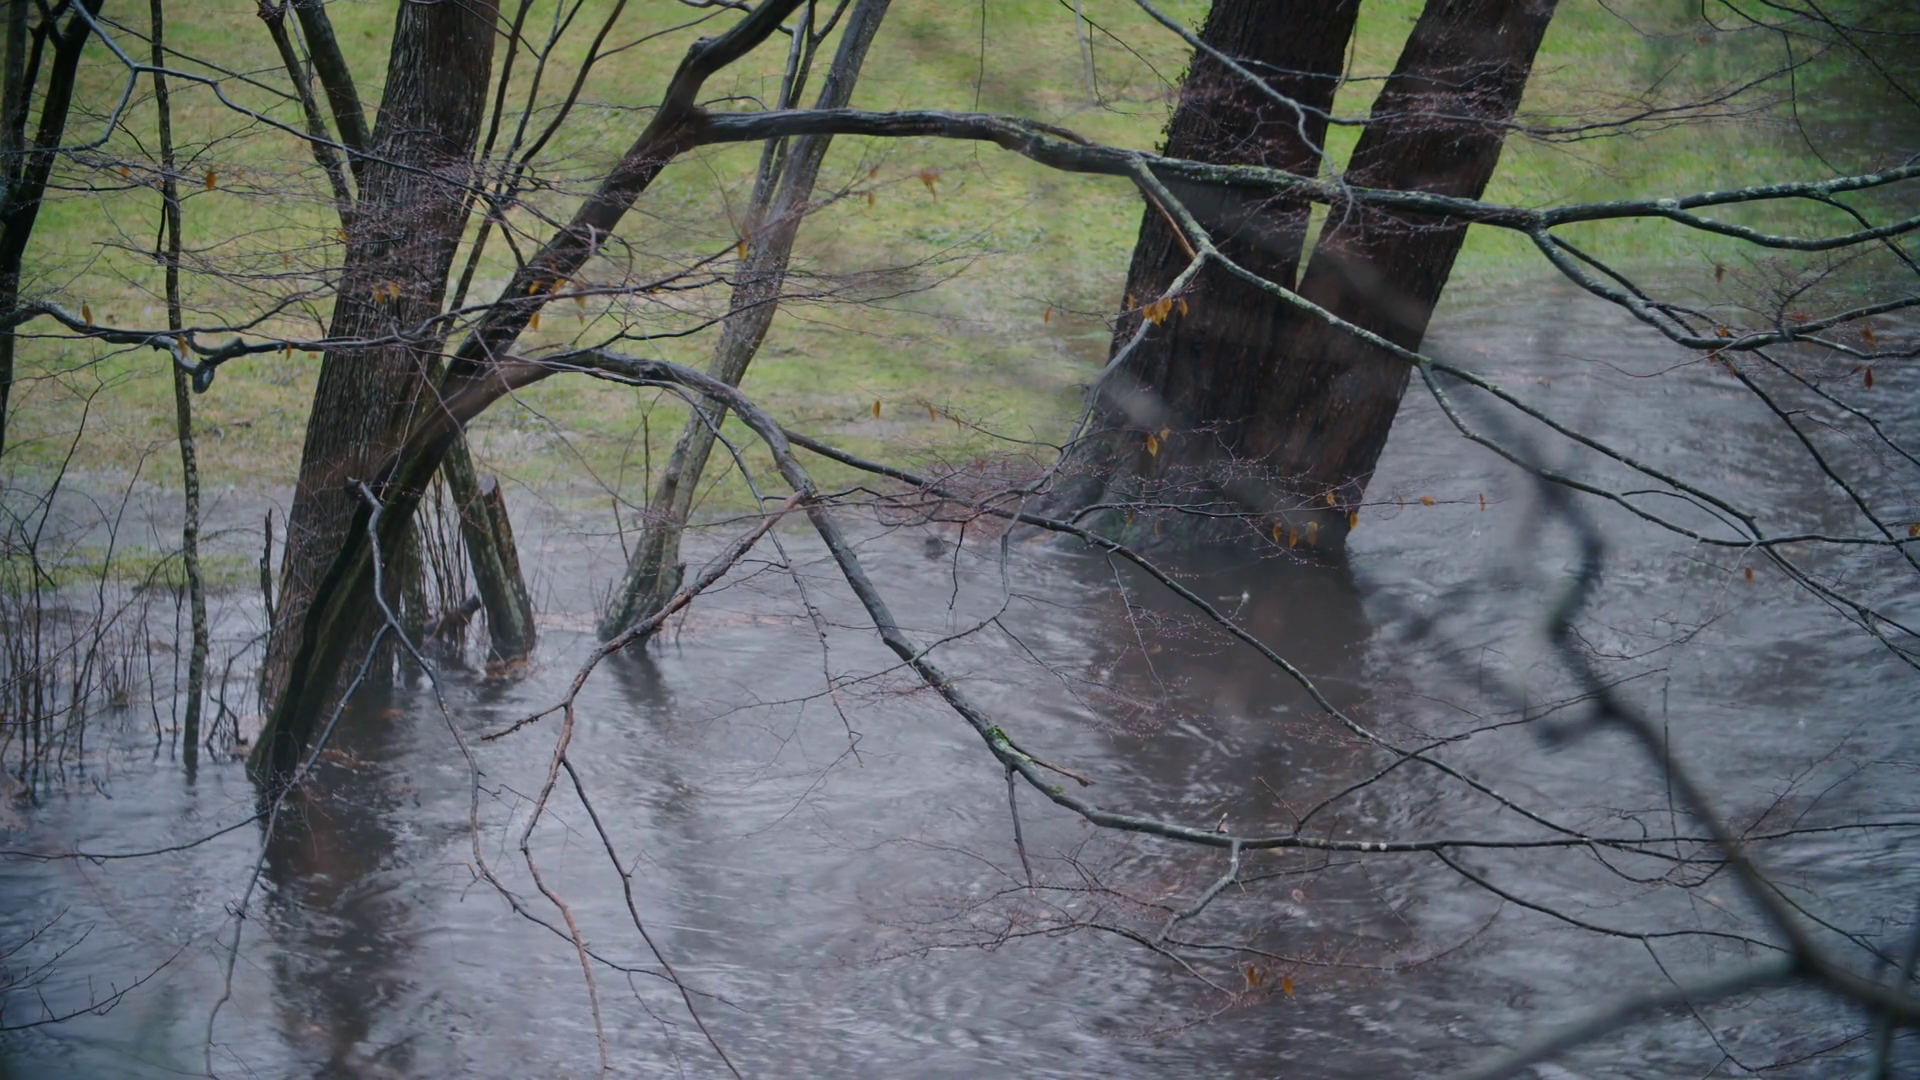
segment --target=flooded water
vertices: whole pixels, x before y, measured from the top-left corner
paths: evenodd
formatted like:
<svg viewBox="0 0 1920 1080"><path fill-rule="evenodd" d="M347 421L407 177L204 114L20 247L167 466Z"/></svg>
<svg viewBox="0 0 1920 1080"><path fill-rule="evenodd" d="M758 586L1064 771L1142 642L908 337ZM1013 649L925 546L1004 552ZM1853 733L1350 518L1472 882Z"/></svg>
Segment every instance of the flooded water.
<svg viewBox="0 0 1920 1080"><path fill-rule="evenodd" d="M780 533L806 594L766 545L644 654L609 659L581 695L571 759L632 883L635 911L735 1066L750 1076L1363 1077L1437 1074L1634 990L1759 959L1770 934L1726 876L1587 851L1469 850L1449 856L1505 898L1429 855L1248 855L1244 878L1172 935L1191 971L1141 944L1225 871L1224 854L1100 832L1022 790L1020 820L1037 887L1026 887L1002 774L967 727L896 668L810 535ZM8 1024L82 1007L145 977L108 1012L5 1036L5 1076L592 1076L599 1056L581 964L519 851L521 829L550 764L556 718L484 744L480 738L558 700L592 642L587 627L619 553L601 527L523 506L545 629L534 675L516 683L447 671L451 724L474 754L476 778L421 680L366 699L345 717L319 772L264 848L257 824L145 859L0 861L1 938L13 972L49 963L39 986L4 999ZM1342 567L1277 556L1184 566L1187 582L1298 665L1362 724L1435 756L1556 822L1613 836L1697 832L1644 752L1605 731L1550 747L1505 694L1524 687L1530 717L1578 712L1538 630L1574 563L1568 533L1511 466L1461 440L1416 385L1370 494L1405 504L1367 510ZM1208 627L1136 571L1051 543L976 537L866 523L863 556L899 615L941 658L1026 750L1097 781L1084 795L1115 809L1269 833L1388 764L1253 652ZM1605 673L1671 733L1671 752L1709 783L1733 827L1761 832L1919 819L1917 679L1872 638L1747 552L1704 548L1589 502L1609 545L1603 584L1579 628ZM1562 296L1528 307L1456 302L1429 344L1584 428L1767 514L1777 528L1860 529L1777 422L1711 364L1649 376L1683 359L1598 305ZM621 1075L725 1075L636 929L592 819L563 779L530 850L590 945L608 1054ZM211 761L187 778L136 708L116 749L4 823L8 850L130 852L189 842L250 815L255 796L236 761ZM1787 1061L1784 1075L1847 1075L1866 1055L1861 1018L1807 990L1784 989L1641 1025L1538 1068L1539 1077L1721 1075ZM1766 869L1807 914L1897 952L1920 896L1920 844L1909 828L1818 830L1757 846ZM1437 770L1407 765L1315 814L1307 833L1354 839L1541 836L1543 832ZM1796 557L1894 612L1917 615L1915 581L1882 556L1810 551ZM1892 432L1920 431L1920 373L1884 371L1869 402ZM1896 515L1914 513L1916 477L1870 466L1862 483ZM1502 432L1572 472L1621 479L1530 429ZM534 922L478 876L469 815L477 804L480 855ZM1684 929L1691 937L1605 936L1534 909L1633 934ZM1871 973L1867 953L1822 929L1837 956ZM262 866L227 976L236 907ZM221 634L244 639L245 604L234 598Z"/></svg>

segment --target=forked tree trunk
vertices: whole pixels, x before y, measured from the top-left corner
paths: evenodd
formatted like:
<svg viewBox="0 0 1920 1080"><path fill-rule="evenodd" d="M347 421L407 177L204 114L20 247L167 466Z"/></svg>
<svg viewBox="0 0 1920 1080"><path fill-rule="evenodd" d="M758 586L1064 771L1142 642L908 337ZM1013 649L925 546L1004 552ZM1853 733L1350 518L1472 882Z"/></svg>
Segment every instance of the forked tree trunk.
<svg viewBox="0 0 1920 1080"><path fill-rule="evenodd" d="M1188 503L1207 499L1213 473L1228 457L1253 409L1261 375L1274 360L1273 343L1285 304L1216 266L1209 266L1184 290L1185 310L1150 328L1144 340L1100 389L1092 424L1059 495L1061 502L1084 504L1110 498ZM1252 164L1317 176L1330 112L1359 8L1359 0L1216 0L1199 35L1202 42L1266 79L1270 95L1202 49L1197 51L1167 132L1165 154L1216 164ZM1294 285L1311 210L1305 201L1188 185L1170 187L1234 261L1284 286ZM1142 324L1141 308L1159 297L1192 260L1161 206L1145 206L1113 345L1118 351Z"/></svg>
<svg viewBox="0 0 1920 1080"><path fill-rule="evenodd" d="M1186 293L1187 313L1173 312L1107 382L1062 501L1084 504L1099 498L1138 505L1215 503L1227 514L1250 514L1257 525L1313 521L1323 543L1342 539L1386 441L1410 372L1403 363L1263 292L1209 268ZM1551 16L1554 0L1429 0L1373 108L1344 178L1355 185L1478 197L1488 182ZM1406 348L1418 347L1464 237L1465 223L1335 206L1296 290L1305 298ZM1334 79L1300 72L1337 72L1352 27L1353 5L1220 0L1202 38L1260 71L1284 69L1295 83L1275 87L1311 109L1330 107ZM1270 164L1310 174L1315 158L1303 150L1325 134L1308 116L1303 139L1269 99L1246 99L1269 112L1249 126L1249 107L1235 104L1215 121L1226 100L1187 90L1170 129L1168 153L1220 162ZM1292 287L1307 210L1279 199L1262 207L1174 189L1230 258L1280 285ZM1158 210L1148 206L1129 277L1131 302L1142 305L1160 294L1188 261ZM1137 309L1123 314L1115 340L1116 351L1141 323ZM1226 74L1197 57L1190 85ZM1228 35L1241 19L1272 37ZM1204 136L1211 122L1227 133L1255 132L1241 139Z"/></svg>
<svg viewBox="0 0 1920 1080"><path fill-rule="evenodd" d="M1354 185L1479 198L1492 175L1556 0L1429 0L1354 152L1346 177ZM1304 503L1324 518L1331 537L1340 538L1357 510L1389 433L1411 373L1408 365L1384 351L1295 309L1288 309L1279 338L1284 352L1265 374L1241 451L1282 480L1266 510L1283 515ZM1453 219L1407 217L1355 207L1335 207L1299 288L1301 295L1340 317L1407 349L1418 349L1466 234L1467 224Z"/></svg>
<svg viewBox="0 0 1920 1080"><path fill-rule="evenodd" d="M767 146L749 214L747 253L707 372L733 386L738 384L759 349L776 311L795 239L831 140L830 136L804 136L787 148ZM683 572L679 557L681 536L692 510L695 493L727 411L710 401L696 401L648 505L648 517L621 584L598 626L601 638L610 638L660 610L679 587ZM860 0L849 15L838 50L818 96L817 109L846 107L867 51L889 5L889 0Z"/></svg>
<svg viewBox="0 0 1920 1080"><path fill-rule="evenodd" d="M472 157L485 107L495 39L496 0L470 0L462 3L404 3L399 6L384 97L366 155L352 161L360 187L329 335L367 340L397 334L420 334L440 312L449 268L464 225L464 199L473 178ZM371 478L377 464L398 446L427 389L426 373L437 346L437 333L414 342L332 350L323 361L303 448L301 469L289 518L276 625L270 641L265 683L268 701L280 697L316 587L346 538L358 501L349 481Z"/></svg>

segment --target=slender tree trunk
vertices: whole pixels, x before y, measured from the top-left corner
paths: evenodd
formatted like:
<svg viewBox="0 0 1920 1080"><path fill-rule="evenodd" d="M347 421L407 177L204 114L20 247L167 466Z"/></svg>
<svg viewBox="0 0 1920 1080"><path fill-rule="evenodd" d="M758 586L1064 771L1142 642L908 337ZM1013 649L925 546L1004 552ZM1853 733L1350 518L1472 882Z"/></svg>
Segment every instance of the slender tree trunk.
<svg viewBox="0 0 1920 1080"><path fill-rule="evenodd" d="M190 770L197 762L209 637L205 588L199 560L200 487L188 375L172 365L177 433L183 471L182 561L188 587L192 636L187 675L187 700L181 731L184 759ZM164 0L150 0L152 63L162 175L163 214L165 237L165 295L169 330L178 331L184 327L180 288L181 224L168 83L164 74Z"/></svg>
<svg viewBox="0 0 1920 1080"><path fill-rule="evenodd" d="M269 701L279 698L316 586L345 539L357 507L350 481L369 478L382 460L399 446L428 389L426 375L440 336L424 329L441 310L448 272L462 231L466 190L473 180L472 156L484 110L494 45L495 0L400 5L389 62L387 87L365 159L355 158L360 196L347 232L348 248L329 333L335 338L370 339L398 334L417 335L414 342L334 349L325 356L310 416L287 534L276 626L270 639L266 682ZM341 107L335 83L328 83L329 96Z"/></svg>
<svg viewBox="0 0 1920 1080"><path fill-rule="evenodd" d="M1208 497L1195 478L1210 475L1238 442L1241 427L1254 409L1254 391L1273 356L1272 344L1285 304L1211 265L1200 273L1166 316L1101 386L1088 436L1078 447L1057 501L1080 504L1110 499L1188 502ZM1167 132L1166 154L1217 164L1257 164L1311 176L1320 172L1327 121L1357 15L1360 0L1216 0L1199 35L1202 42L1265 78L1270 95L1206 51L1198 49ZM1170 190L1208 228L1223 252L1257 273L1291 288L1301 258L1311 209L1305 201L1178 184ZM1149 203L1144 209L1113 347L1116 353L1139 330L1143 307L1157 299L1193 259L1162 208Z"/></svg>
<svg viewBox="0 0 1920 1080"><path fill-rule="evenodd" d="M731 385L738 385L759 348L774 317L796 237L831 140L830 136L803 136L788 149L775 139L766 146L748 216L747 255L707 372ZM723 406L697 400L649 502L647 520L622 582L599 626L601 638L610 638L661 609L679 587L684 568L679 559L680 542L701 477L726 414ZM818 96L817 109L841 108L847 106L866 54L888 8L890 0L860 0L849 15L837 53ZM790 69L788 98L797 98L805 66L803 62Z"/></svg>
<svg viewBox="0 0 1920 1080"><path fill-rule="evenodd" d="M6 86L0 94L0 115L6 127L0 138L4 190L0 192L0 313L10 314L17 307L26 247L33 230L57 150L63 138L83 48L90 33L89 24L76 12L63 27L46 18L29 30L24 0L12 0L7 19ZM16 337L10 324L0 334L0 454L4 453L12 385L14 381ZM31 147L25 139L27 117L42 58L49 42L54 50L39 122ZM81 0L87 12L97 14L104 0Z"/></svg>
<svg viewBox="0 0 1920 1080"><path fill-rule="evenodd" d="M1555 6L1553 0L1429 0L1362 133L1346 175L1355 185L1479 198L1492 174ZM1410 368L1388 353L1290 308L1281 328L1282 355L1266 369L1242 451L1283 481L1265 509L1283 514L1304 502L1325 518L1335 538L1343 535L1365 492L1409 380ZM1459 220L1405 217L1359 208L1335 207L1301 283L1300 294L1340 317L1407 349L1418 348L1468 229Z"/></svg>

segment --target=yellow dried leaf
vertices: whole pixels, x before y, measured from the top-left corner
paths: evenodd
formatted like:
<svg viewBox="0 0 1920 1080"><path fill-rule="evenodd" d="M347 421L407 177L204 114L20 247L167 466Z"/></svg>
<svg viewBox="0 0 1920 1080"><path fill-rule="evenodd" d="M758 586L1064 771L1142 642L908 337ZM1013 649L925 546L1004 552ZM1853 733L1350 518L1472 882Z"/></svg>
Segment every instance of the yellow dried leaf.
<svg viewBox="0 0 1920 1080"><path fill-rule="evenodd" d="M1437 503L1434 498L1430 496L1422 496L1419 501L1423 506L1433 506Z"/></svg>
<svg viewBox="0 0 1920 1080"><path fill-rule="evenodd" d="M747 258L747 239L743 237L737 242L736 249L736 253L738 258L743 260Z"/></svg>
<svg viewBox="0 0 1920 1080"><path fill-rule="evenodd" d="M929 403L926 407L930 422L931 421L935 421L937 418L936 410Z"/></svg>
<svg viewBox="0 0 1920 1080"><path fill-rule="evenodd" d="M1177 302L1177 307L1181 316L1186 316L1189 311L1189 306L1185 297L1180 297Z"/></svg>
<svg viewBox="0 0 1920 1080"><path fill-rule="evenodd" d="M1281 530L1279 524L1272 525L1271 532L1272 538L1277 544L1281 539Z"/></svg>
<svg viewBox="0 0 1920 1080"><path fill-rule="evenodd" d="M283 343L282 355L290 357L292 350L292 343L289 341Z"/></svg>
<svg viewBox="0 0 1920 1080"><path fill-rule="evenodd" d="M1748 584L1752 584L1754 581L1754 572L1751 566L1749 566L1744 568L1744 576L1745 580Z"/></svg>
<svg viewBox="0 0 1920 1080"><path fill-rule="evenodd" d="M1164 297L1147 305L1142 312L1144 318L1155 326L1163 323L1172 309L1172 301Z"/></svg>
<svg viewBox="0 0 1920 1080"><path fill-rule="evenodd" d="M540 313L536 312L531 315L528 326L529 330L539 330L541 318Z"/></svg>
<svg viewBox="0 0 1920 1080"><path fill-rule="evenodd" d="M1297 546L1299 539L1299 534L1297 528L1289 527L1287 541L1289 549Z"/></svg>
<svg viewBox="0 0 1920 1080"><path fill-rule="evenodd" d="M119 166L119 172L123 179L128 180L132 180L132 173L129 166L123 164Z"/></svg>
<svg viewBox="0 0 1920 1080"><path fill-rule="evenodd" d="M1157 456L1160 445L1157 435L1149 434L1146 439L1146 448L1150 456Z"/></svg>
<svg viewBox="0 0 1920 1080"><path fill-rule="evenodd" d="M1309 521L1306 527L1305 536L1310 546L1317 546L1317 534L1319 522L1315 521Z"/></svg>
<svg viewBox="0 0 1920 1080"><path fill-rule="evenodd" d="M882 403L880 399L875 399L871 407L871 413L874 418L880 418L882 411Z"/></svg>
<svg viewBox="0 0 1920 1080"><path fill-rule="evenodd" d="M1723 324L1716 327L1716 333L1718 337L1725 339L1733 336L1731 329Z"/></svg>
<svg viewBox="0 0 1920 1080"><path fill-rule="evenodd" d="M873 207L875 204L875 194L873 190L870 189L865 192L865 197L869 207Z"/></svg>
<svg viewBox="0 0 1920 1080"><path fill-rule="evenodd" d="M81 306L81 312L83 321L88 328L92 327L94 322L92 313L90 307L87 303L83 302Z"/></svg>
<svg viewBox="0 0 1920 1080"><path fill-rule="evenodd" d="M584 294L576 291L572 296L573 301L577 307L584 309L586 302L586 298Z"/></svg>
<svg viewBox="0 0 1920 1080"><path fill-rule="evenodd" d="M1245 977L1247 985L1250 989L1257 989L1261 984L1263 980L1263 975L1256 966L1250 965L1245 970Z"/></svg>
<svg viewBox="0 0 1920 1080"><path fill-rule="evenodd" d="M1908 534L1909 537L1920 537L1920 523L1915 523L1909 525Z"/></svg>
<svg viewBox="0 0 1920 1080"><path fill-rule="evenodd" d="M1358 518L1357 510L1349 512L1348 519L1348 527L1350 531L1357 528Z"/></svg>
<svg viewBox="0 0 1920 1080"><path fill-rule="evenodd" d="M532 296L543 290L544 282L537 279L530 283L526 291L527 295Z"/></svg>
<svg viewBox="0 0 1920 1080"><path fill-rule="evenodd" d="M1290 976L1284 976L1281 981L1281 988L1284 994L1289 997L1293 996L1294 992L1294 985Z"/></svg>
<svg viewBox="0 0 1920 1080"><path fill-rule="evenodd" d="M348 242L349 238L345 228L339 228L335 230L340 241L344 243Z"/></svg>
<svg viewBox="0 0 1920 1080"><path fill-rule="evenodd" d="M1048 306L1043 314L1043 323L1050 323L1053 309L1051 306Z"/></svg>
<svg viewBox="0 0 1920 1080"><path fill-rule="evenodd" d="M210 170L206 172L204 180L204 190L210 191L215 189L217 185L217 172Z"/></svg>
<svg viewBox="0 0 1920 1080"><path fill-rule="evenodd" d="M552 284L549 290L550 294L558 294L569 284L568 280L564 278L557 278Z"/></svg>
<svg viewBox="0 0 1920 1080"><path fill-rule="evenodd" d="M1332 506L1336 505L1336 498L1335 494L1332 490L1328 490L1325 494L1325 501L1328 506Z"/></svg>

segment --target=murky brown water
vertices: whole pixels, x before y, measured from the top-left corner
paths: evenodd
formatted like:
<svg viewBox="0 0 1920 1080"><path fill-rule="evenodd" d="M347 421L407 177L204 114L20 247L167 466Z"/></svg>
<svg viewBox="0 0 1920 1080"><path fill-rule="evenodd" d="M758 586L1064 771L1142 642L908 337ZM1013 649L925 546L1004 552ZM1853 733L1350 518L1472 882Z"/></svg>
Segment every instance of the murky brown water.
<svg viewBox="0 0 1920 1080"><path fill-rule="evenodd" d="M1661 977L1737 963L1758 953L1725 940L1600 938L1488 894L1428 856L1250 859L1267 880L1228 892L1184 934L1265 948L1260 992L1235 1005L1107 926L1154 929L1120 894L1182 906L1223 869L1223 859L1154 841L1105 836L1022 793L1024 835L1044 890L1024 890L1001 775L962 724L893 669L810 536L782 537L832 627L825 654L790 579L762 561L742 570L646 655L611 659L583 695L573 757L633 876L641 916L741 1071L754 1076L1428 1076ZM470 774L419 684L351 712L295 821L273 838L209 1055L220 1076L589 1076L597 1060L587 996L572 948L475 881L467 822ZM926 639L1000 619L943 647L944 658L1027 748L1098 779L1089 794L1111 807L1269 829L1382 765L1251 652L1195 622L1155 585L1098 557L1017 541L1004 578L991 542L933 552L922 533L875 530L864 555L898 611ZM1192 584L1285 653L1363 721L1409 744L1514 720L1495 688L1518 679L1539 707L1565 690L1536 633L1573 550L1511 468L1461 441L1417 388L1409 397L1373 492L1410 503L1365 518L1344 569L1273 560L1189 566ZM1610 538L1606 580L1582 629L1631 698L1669 723L1675 752L1709 779L1736 823L1785 827L1915 818L1920 726L1913 679L1875 643L1763 566L1748 585L1739 554L1696 548L1614 511L1591 510ZM235 904L260 851L252 826L183 852L128 862L0 862L0 942L60 917L10 968L80 938L43 986L49 1004L70 1008L171 962L109 1013L8 1038L6 1076L156 1076L201 1073ZM1774 422L1704 365L1646 380L1676 357L1608 312L1569 298L1528 308L1457 304L1430 342L1587 428L1786 519L1855 530ZM601 956L644 972L596 971L611 1054L623 1074L707 1076L721 1071L629 923L617 881L577 800L561 796L535 838L535 856ZM254 795L236 763L205 764L193 779L141 741L142 713L121 748L8 827L5 847L115 852L190 839L249 813ZM1446 746L1438 755L1557 820L1618 835L1669 827L1659 773L1624 739L1604 734L1548 749L1527 726L1507 725ZM1720 1075L1821 1050L1857 1030L1857 1018L1802 991L1707 1009L1720 1045L1692 1020L1648 1024L1537 1070L1541 1077ZM1476 853L1459 860L1515 896L1612 927L1766 935L1727 881L1671 890L1627 883L1588 853ZM1808 911L1883 943L1901 939L1920 889L1920 845L1913 829L1820 833L1763 849L1768 867ZM449 672L454 721L469 741L557 698L591 641L580 628L613 570L608 544L555 517L530 565L549 620L535 677L504 686ZM1518 819L1430 770L1404 767L1315 820L1334 836L1532 836ZM553 744L551 721L477 749L485 856L535 912L553 919L518 858L516 839ZM1911 617L1917 591L1870 556L1813 554L1808 559ZM1920 377L1886 371L1872 401L1892 431L1916 431ZM1912 507L1914 478L1873 472L1877 495ZM1838 1076L1855 1042L1797 1072ZM4 1016L18 1023L39 1007L15 995ZM1593 463L1546 447L1570 469Z"/></svg>

